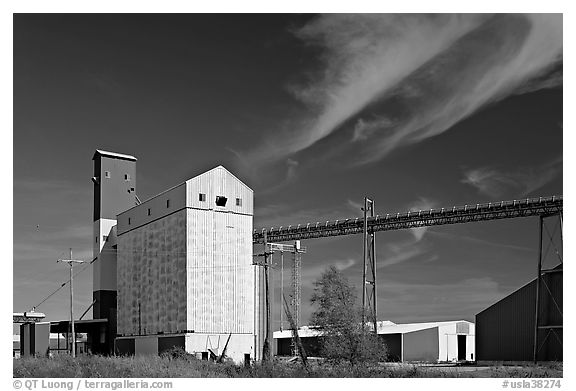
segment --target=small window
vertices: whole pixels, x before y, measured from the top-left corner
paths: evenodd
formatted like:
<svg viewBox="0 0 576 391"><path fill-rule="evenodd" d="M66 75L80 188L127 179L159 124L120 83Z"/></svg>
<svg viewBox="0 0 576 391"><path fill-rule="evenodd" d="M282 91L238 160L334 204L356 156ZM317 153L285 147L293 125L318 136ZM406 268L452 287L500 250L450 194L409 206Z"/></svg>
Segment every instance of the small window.
<svg viewBox="0 0 576 391"><path fill-rule="evenodd" d="M110 171L105 171L105 176L106 178L110 178L111 176Z"/></svg>
<svg viewBox="0 0 576 391"><path fill-rule="evenodd" d="M132 224L131 223L131 219L129 216L128 221L128 225Z"/></svg>
<svg viewBox="0 0 576 391"><path fill-rule="evenodd" d="M98 237L96 237L95 240L96 243L98 243Z"/></svg>
<svg viewBox="0 0 576 391"><path fill-rule="evenodd" d="M125 181L130 181L130 175L129 174L125 174Z"/></svg>
<svg viewBox="0 0 576 391"><path fill-rule="evenodd" d="M170 199L166 200L166 207L169 208L170 206L170 200L168 200Z"/></svg>
<svg viewBox="0 0 576 391"><path fill-rule="evenodd" d="M148 208L148 216L152 215L151 214L151 210L152 209Z"/></svg>
<svg viewBox="0 0 576 391"><path fill-rule="evenodd" d="M227 198L223 196L217 196L215 201L217 206L221 206L222 207L226 206L227 200Z"/></svg>
<svg viewBox="0 0 576 391"><path fill-rule="evenodd" d="M242 200L240 198L236 198L236 206L242 206Z"/></svg>
<svg viewBox="0 0 576 391"><path fill-rule="evenodd" d="M106 242L108 241L108 236L106 235L103 236L103 241Z"/></svg>
<svg viewBox="0 0 576 391"><path fill-rule="evenodd" d="M206 194L202 193L199 193L199 201L203 201L202 202L206 201Z"/></svg>

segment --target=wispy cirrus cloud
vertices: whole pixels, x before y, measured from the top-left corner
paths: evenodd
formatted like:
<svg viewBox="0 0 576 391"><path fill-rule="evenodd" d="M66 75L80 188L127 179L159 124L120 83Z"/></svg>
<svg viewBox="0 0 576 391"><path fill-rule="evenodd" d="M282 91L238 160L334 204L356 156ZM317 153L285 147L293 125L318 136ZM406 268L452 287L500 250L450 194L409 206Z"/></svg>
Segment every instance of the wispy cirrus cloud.
<svg viewBox="0 0 576 391"><path fill-rule="evenodd" d="M460 182L473 186L481 193L493 198L498 198L510 194L521 196L525 196L537 190L557 177L562 171L562 158L547 163L539 167L522 167L515 171L503 171L490 167L482 167L473 169L469 169L464 172L464 177Z"/></svg>
<svg viewBox="0 0 576 391"><path fill-rule="evenodd" d="M413 233L413 237L409 239L396 242L388 243L379 250L377 265L378 268L386 267L414 260L423 260L427 262L431 262L439 258L435 255L432 249L426 241L422 241L422 237L417 234Z"/></svg>
<svg viewBox="0 0 576 391"><path fill-rule="evenodd" d="M562 62L562 14L525 15L521 14L468 14L464 15L446 14L423 15L405 14L331 14L321 16L294 32L298 38L323 50L322 63L309 82L291 89L308 108L308 114L291 122L293 126L282 126L291 130L274 133L274 142L266 142L247 154L252 161L276 160L305 149L335 133L347 132L352 133L342 149L362 150L362 154L354 154L357 165L376 161L401 146L418 142L442 133L488 104L510 95L562 85L561 70L547 76Z"/></svg>
<svg viewBox="0 0 576 391"><path fill-rule="evenodd" d="M402 246L400 251L396 250L392 250L390 254L387 254L380 256L376 267L381 268L390 266L405 262L415 258L420 255L424 254L425 250L419 246L415 246L413 242L408 245Z"/></svg>

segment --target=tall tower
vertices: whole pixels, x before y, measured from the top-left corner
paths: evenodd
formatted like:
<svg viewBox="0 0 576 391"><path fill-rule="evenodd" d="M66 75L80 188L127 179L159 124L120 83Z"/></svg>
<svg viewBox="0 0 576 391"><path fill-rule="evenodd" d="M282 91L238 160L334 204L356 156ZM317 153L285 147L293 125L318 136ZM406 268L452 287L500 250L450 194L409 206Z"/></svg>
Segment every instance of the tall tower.
<svg viewBox="0 0 576 391"><path fill-rule="evenodd" d="M96 150L93 157L94 165L94 175L92 179L94 186L94 238L93 257L99 257L93 264L93 300L96 301L93 308L93 319L99 319L107 318L115 333L117 297L117 244L116 235L117 215L137 204L136 189L136 158L132 156L100 150Z"/></svg>

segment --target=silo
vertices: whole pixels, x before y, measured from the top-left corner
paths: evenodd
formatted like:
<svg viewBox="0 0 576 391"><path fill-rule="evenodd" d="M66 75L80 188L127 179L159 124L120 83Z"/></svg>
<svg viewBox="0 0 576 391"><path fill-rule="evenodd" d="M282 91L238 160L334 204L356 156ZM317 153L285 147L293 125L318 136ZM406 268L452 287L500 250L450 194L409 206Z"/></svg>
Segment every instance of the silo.
<svg viewBox="0 0 576 391"><path fill-rule="evenodd" d="M238 362L256 357L257 329L258 318L256 310L255 289L258 277L257 270L252 261L253 191L221 165L162 193L118 215L118 347L120 354L123 347L136 353L156 353L175 345L204 357L221 354L227 343L226 354Z"/></svg>

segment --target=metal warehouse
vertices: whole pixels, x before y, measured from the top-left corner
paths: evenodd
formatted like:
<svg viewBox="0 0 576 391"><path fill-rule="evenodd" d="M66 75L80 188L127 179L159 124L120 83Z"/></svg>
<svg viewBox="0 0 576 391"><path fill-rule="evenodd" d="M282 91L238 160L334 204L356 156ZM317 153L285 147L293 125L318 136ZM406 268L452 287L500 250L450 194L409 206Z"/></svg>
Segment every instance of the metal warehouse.
<svg viewBox="0 0 576 391"><path fill-rule="evenodd" d="M534 358L535 332L535 316L536 288L538 279L533 280L514 292L476 315L476 329L477 361L531 361L535 359L539 361L562 361L563 357L562 343L563 339L562 325L563 291L563 270L561 264L543 274L540 294L539 319L536 353Z"/></svg>
<svg viewBox="0 0 576 391"><path fill-rule="evenodd" d="M475 356L474 323L462 320L456 321L398 324L388 321L377 321L378 334L385 343L388 349L387 353L389 361L416 362L440 362L473 361ZM298 332L307 354L315 356L321 355L319 347L319 339L322 335L320 331L313 327L301 327ZM277 350L279 355L291 355L291 330L273 332L277 343Z"/></svg>

